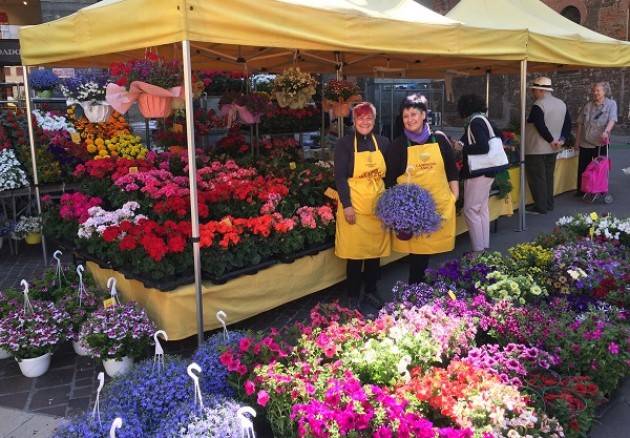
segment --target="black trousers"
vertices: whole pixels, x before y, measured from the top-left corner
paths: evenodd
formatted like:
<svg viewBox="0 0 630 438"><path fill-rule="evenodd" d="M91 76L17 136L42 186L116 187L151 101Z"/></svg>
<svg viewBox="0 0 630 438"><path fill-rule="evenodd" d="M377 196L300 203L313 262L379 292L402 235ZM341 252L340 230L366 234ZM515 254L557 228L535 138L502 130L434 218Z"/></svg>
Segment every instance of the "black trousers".
<svg viewBox="0 0 630 438"><path fill-rule="evenodd" d="M346 287L349 296L357 298L360 294L363 281L365 284L365 293L376 293L376 284L378 279L380 262L379 258L374 259L356 260L347 260L347 274Z"/></svg>
<svg viewBox="0 0 630 438"><path fill-rule="evenodd" d="M582 193L581 187L581 183L582 175L588 165L595 158L600 155L608 155L608 146L600 146L593 148L586 148L580 147L579 150L578 166L577 185L577 191Z"/></svg>
<svg viewBox="0 0 630 438"><path fill-rule="evenodd" d="M525 155L525 166L527 181L534 201L535 207L540 213L545 213L554 209L554 176L556 160L556 153L551 154L529 155Z"/></svg>
<svg viewBox="0 0 630 438"><path fill-rule="evenodd" d="M428 266L430 255L420 254L410 254L408 259L409 261L409 284L419 283L425 281L425 272Z"/></svg>

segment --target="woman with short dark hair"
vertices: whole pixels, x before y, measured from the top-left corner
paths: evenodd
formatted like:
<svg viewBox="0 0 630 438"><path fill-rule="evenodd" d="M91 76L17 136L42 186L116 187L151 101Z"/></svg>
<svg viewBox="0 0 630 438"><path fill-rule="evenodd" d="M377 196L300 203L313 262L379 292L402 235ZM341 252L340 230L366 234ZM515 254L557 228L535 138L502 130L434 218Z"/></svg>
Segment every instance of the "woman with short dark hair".
<svg viewBox="0 0 630 438"><path fill-rule="evenodd" d="M418 95L411 95L403 100L400 111L404 132L390 146L386 155L387 170L386 183L389 187L396 184L414 183L430 192L436 203L437 210L443 219L440 229L428 235L415 236L408 240L401 240L396 236L392 236L392 247L394 251L409 254L409 284L424 281L425 273L431 254L443 253L453 250L455 244L456 216L455 203L459 193L458 172L450 143L447 137L442 132L432 132L427 120L428 110L425 101Z"/></svg>
<svg viewBox="0 0 630 438"><path fill-rule="evenodd" d="M489 208L488 204L490 190L495 177L495 172L489 172L479 175L471 175L468 164L468 155L485 154L489 152L489 142L491 135L487 122L491 125L494 133L498 133L497 128L488 120L486 115L487 107L484 100L479 96L474 94L462 95L458 102L458 111L460 116L466 120L465 132L458 143L457 148L462 150L463 164L461 175L464 180L464 199L463 214L468 227L473 252L477 253L489 248L490 241L489 230ZM468 134L470 128L471 140L469 142Z"/></svg>

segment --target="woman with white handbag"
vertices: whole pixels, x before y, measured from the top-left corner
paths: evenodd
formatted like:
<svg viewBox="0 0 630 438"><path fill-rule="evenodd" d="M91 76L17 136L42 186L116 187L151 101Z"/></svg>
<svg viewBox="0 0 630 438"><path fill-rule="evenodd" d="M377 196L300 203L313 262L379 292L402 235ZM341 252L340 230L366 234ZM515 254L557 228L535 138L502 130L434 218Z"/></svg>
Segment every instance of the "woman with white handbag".
<svg viewBox="0 0 630 438"><path fill-rule="evenodd" d="M508 159L503 149L503 145L496 128L487 118L486 114L487 108L485 102L480 96L473 94L461 96L458 102L458 111L461 117L466 119L466 128L461 140L457 143L456 148L461 149L463 157L463 166L460 174L464 181L464 201L463 212L468 228L473 252L477 253L489 248L490 242L490 223L488 202L490 190L496 174L508 167Z"/></svg>

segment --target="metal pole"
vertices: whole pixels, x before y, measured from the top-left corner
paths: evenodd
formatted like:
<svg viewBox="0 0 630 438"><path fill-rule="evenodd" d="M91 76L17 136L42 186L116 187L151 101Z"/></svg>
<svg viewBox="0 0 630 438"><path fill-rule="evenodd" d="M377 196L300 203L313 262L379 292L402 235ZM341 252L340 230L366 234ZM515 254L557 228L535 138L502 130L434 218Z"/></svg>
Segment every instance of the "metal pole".
<svg viewBox="0 0 630 438"><path fill-rule="evenodd" d="M391 84L390 93L390 118L389 116L390 124L390 136L389 134L390 141L393 141L394 133L394 83Z"/></svg>
<svg viewBox="0 0 630 438"><path fill-rule="evenodd" d="M37 168L35 146L34 131L32 117L31 97L27 66L23 64L22 68L25 93L26 113L28 131L33 175L33 180L35 188L36 202L38 214L41 218L42 212L39 185L39 181ZM48 263L46 243L43 231L42 229L42 253L45 267Z"/></svg>
<svg viewBox="0 0 630 438"><path fill-rule="evenodd" d="M490 70L486 70L486 109L487 107L486 115L490 116L489 115L490 102L490 75L491 71Z"/></svg>
<svg viewBox="0 0 630 438"><path fill-rule="evenodd" d="M520 85L520 96L521 100L520 104L521 118L521 133L520 156L520 179L519 222L519 227L517 231L525 231L526 229L525 209L526 201L526 191L525 186L526 182L525 173L525 145L526 137L525 133L526 121L526 92L527 70L527 60L521 60Z"/></svg>
<svg viewBox="0 0 630 438"><path fill-rule="evenodd" d="M197 309L198 341L198 345L202 344L204 340L204 325L201 274L200 241L200 231L198 209L197 182L196 177L196 158L194 126L192 83L190 44L189 39L182 41L182 51L184 75L185 106L186 114L186 126L187 134L190 199L193 249L196 305Z"/></svg>

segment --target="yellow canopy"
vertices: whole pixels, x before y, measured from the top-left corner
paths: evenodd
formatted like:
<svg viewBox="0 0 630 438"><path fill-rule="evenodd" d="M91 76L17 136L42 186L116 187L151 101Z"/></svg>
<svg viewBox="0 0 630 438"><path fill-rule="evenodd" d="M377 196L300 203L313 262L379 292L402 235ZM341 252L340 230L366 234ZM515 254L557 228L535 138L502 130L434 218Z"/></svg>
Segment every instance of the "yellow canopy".
<svg viewBox="0 0 630 438"><path fill-rule="evenodd" d="M526 56L529 70L537 70L549 68L576 66L593 67L621 67L630 65L630 44L624 41L620 41L601 34L573 22L538 0L462 0L445 16L465 23L496 30L527 30L528 35L527 39ZM535 63L551 63L556 65L543 66Z"/></svg>
<svg viewBox="0 0 630 438"><path fill-rule="evenodd" d="M84 66L102 65L132 57L143 57L145 47L158 47L161 55L178 57L181 52L177 44L186 39L192 41L194 66L203 67L276 71L294 63L305 70L322 72L333 71L340 58L346 74L364 74L387 73L397 69L403 75L441 76L446 69L463 67L480 69L478 57L507 61L520 60L525 56L526 35L523 31L503 30L488 30L464 25L435 13L411 0L106 0L80 10L72 15L44 24L22 27L20 33L22 61L26 65Z"/></svg>

